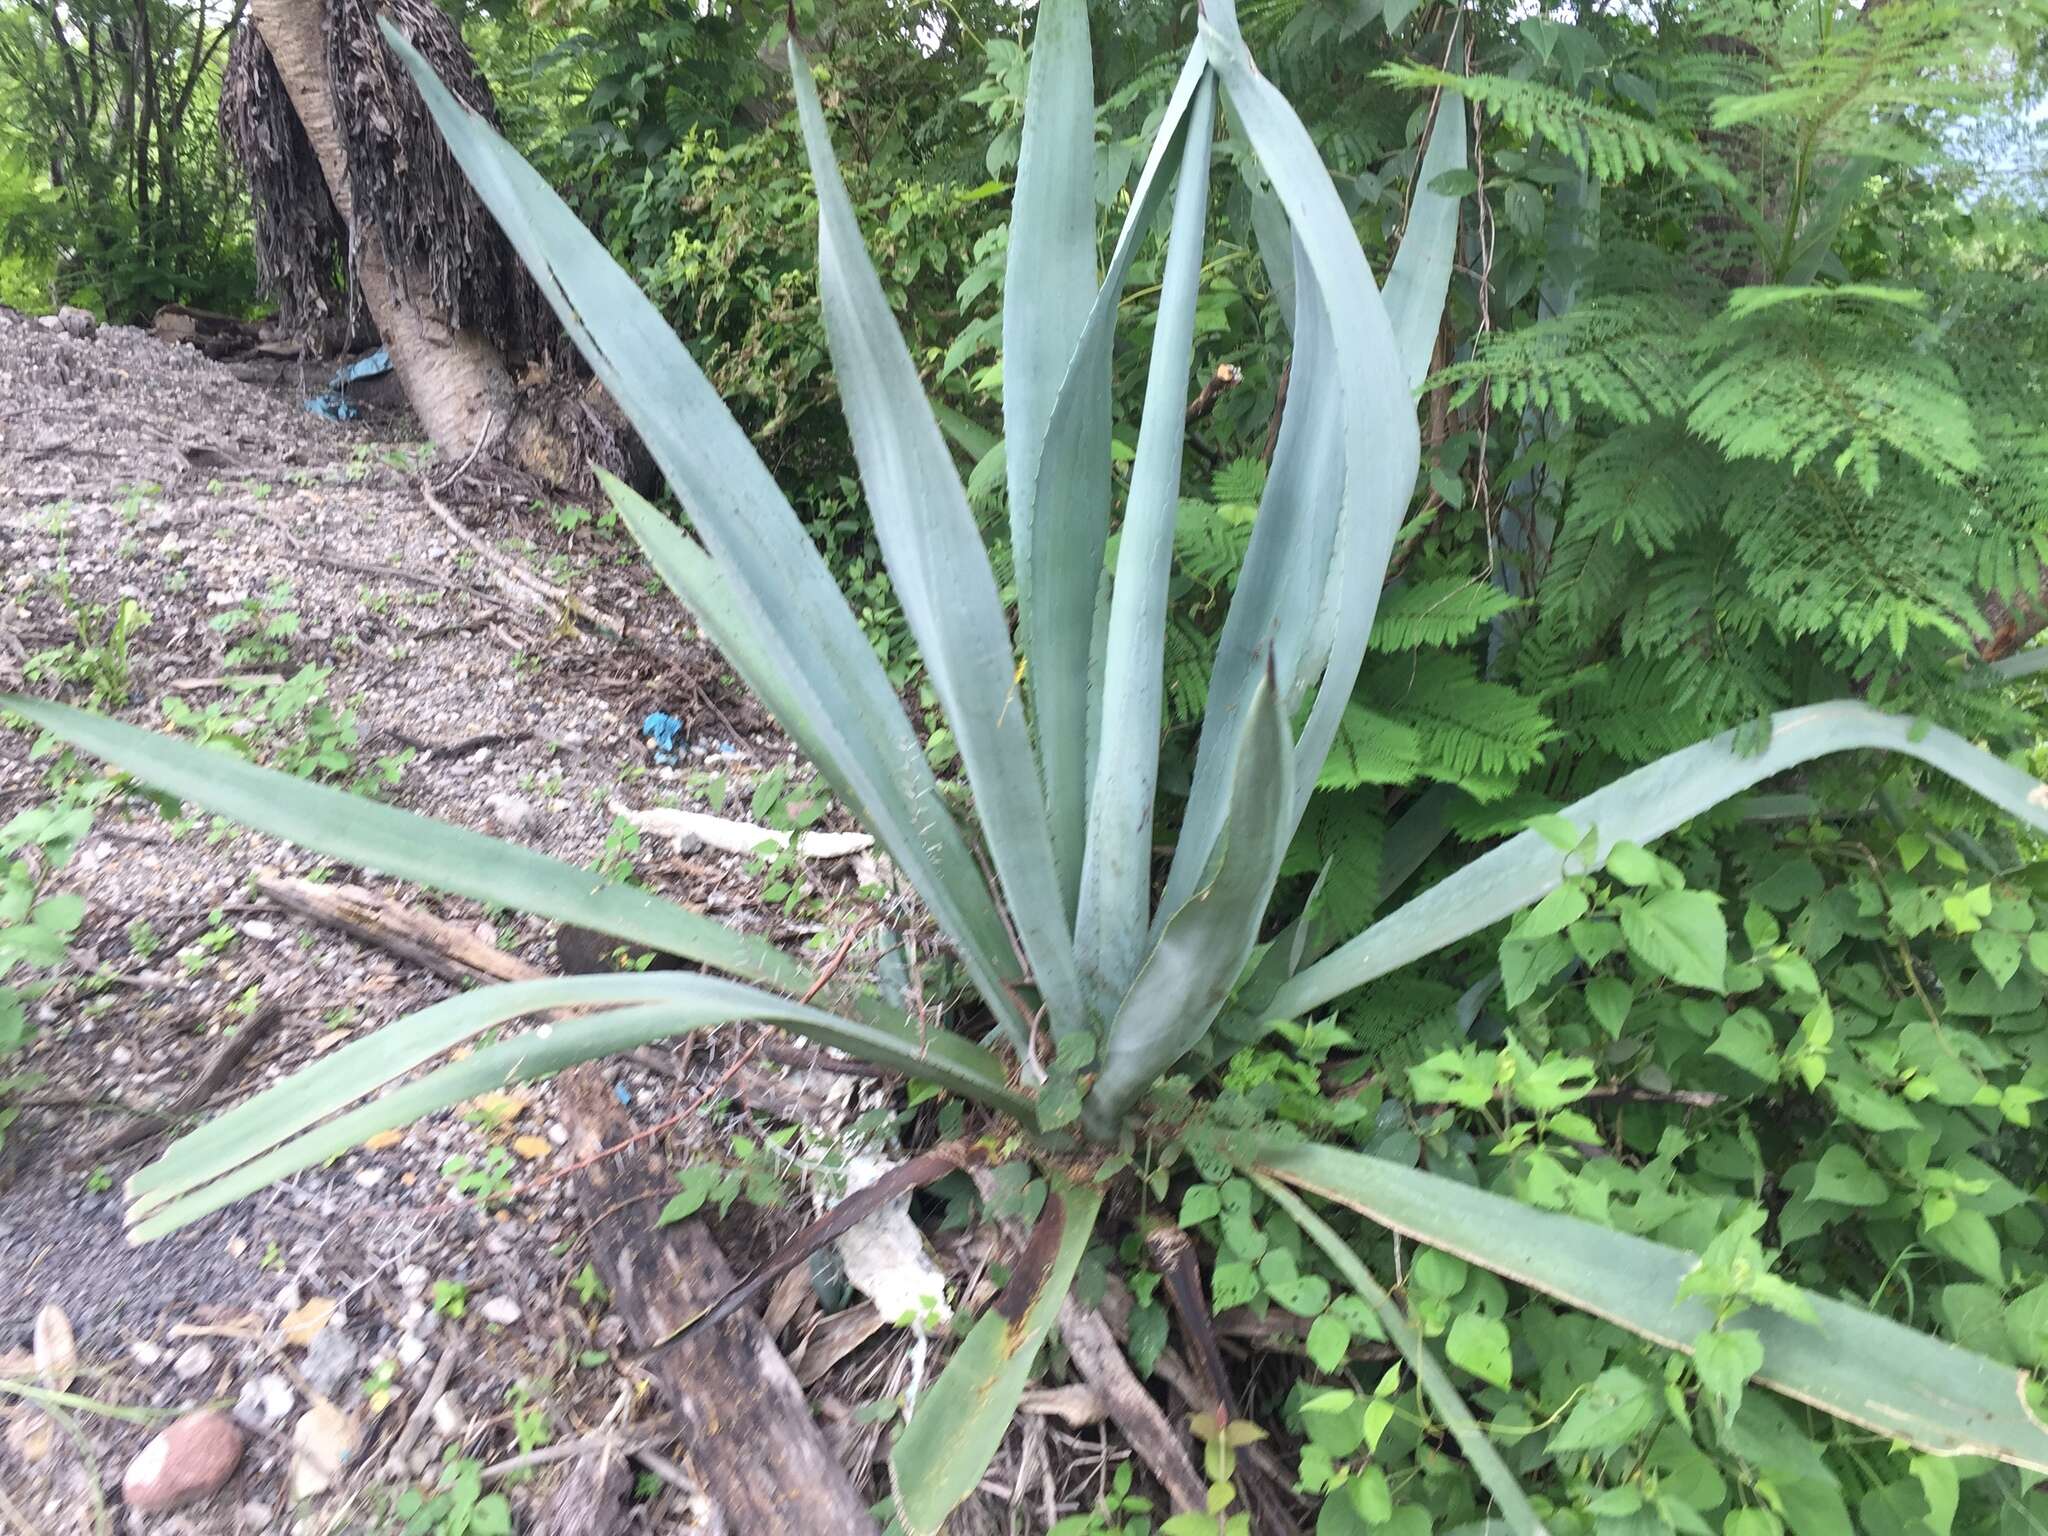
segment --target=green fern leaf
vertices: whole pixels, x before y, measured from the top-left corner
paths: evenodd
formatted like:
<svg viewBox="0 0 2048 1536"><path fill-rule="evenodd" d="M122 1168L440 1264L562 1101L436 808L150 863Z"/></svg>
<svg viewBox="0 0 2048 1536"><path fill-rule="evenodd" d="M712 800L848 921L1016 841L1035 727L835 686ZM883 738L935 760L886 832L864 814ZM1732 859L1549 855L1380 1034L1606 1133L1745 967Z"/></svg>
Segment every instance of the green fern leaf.
<svg viewBox="0 0 2048 1536"><path fill-rule="evenodd" d="M1376 613L1370 642L1371 650L1384 653L1455 644L1466 639L1497 616L1518 606L1518 601L1495 585L1466 577L1449 576L1412 582L1386 592Z"/></svg>

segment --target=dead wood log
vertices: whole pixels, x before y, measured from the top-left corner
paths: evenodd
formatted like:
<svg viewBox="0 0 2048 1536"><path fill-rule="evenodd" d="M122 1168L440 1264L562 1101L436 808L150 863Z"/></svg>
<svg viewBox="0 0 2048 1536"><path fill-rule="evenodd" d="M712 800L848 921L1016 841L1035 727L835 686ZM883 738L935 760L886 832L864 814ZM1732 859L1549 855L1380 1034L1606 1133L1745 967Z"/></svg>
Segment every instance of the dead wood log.
<svg viewBox="0 0 2048 1536"><path fill-rule="evenodd" d="M833 1536L877 1530L865 1503L835 1459L786 1361L754 1313L743 1310L649 1361L645 1368L683 1423L689 1468L735 1531ZM579 1179L579 1199L589 1216L592 1260L636 1343L643 1351L667 1337L732 1288L737 1279L701 1219L658 1228L652 1217L674 1186L659 1155L637 1148L592 1162ZM607 1088L598 1063L574 1069L560 1081L561 1105L572 1159L593 1158L632 1131Z"/></svg>
<svg viewBox="0 0 2048 1536"><path fill-rule="evenodd" d="M187 342L207 356L217 360L242 354L256 347L263 340L259 325L233 316L174 303L160 307L153 318L152 331L157 337L171 343Z"/></svg>
<svg viewBox="0 0 2048 1536"><path fill-rule="evenodd" d="M401 955L443 978L459 982L533 980L546 973L482 939L475 931L429 915L359 886L316 882L285 876L273 870L258 870L252 879L254 890L288 911Z"/></svg>

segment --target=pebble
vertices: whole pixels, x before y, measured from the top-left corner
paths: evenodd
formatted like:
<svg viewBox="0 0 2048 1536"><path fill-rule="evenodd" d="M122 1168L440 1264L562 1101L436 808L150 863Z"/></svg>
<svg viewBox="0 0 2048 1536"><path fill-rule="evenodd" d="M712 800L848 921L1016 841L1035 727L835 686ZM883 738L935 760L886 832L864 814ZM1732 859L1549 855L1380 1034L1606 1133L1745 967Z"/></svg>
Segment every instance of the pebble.
<svg viewBox="0 0 2048 1536"><path fill-rule="evenodd" d="M237 1521L239 1528L245 1531L259 1531L267 1529L272 1523L275 1513L270 1506L259 1500L248 1500L237 1508Z"/></svg>
<svg viewBox="0 0 2048 1536"><path fill-rule="evenodd" d="M276 939L277 931L274 925L259 919L248 919L240 922L240 931L246 937L257 941L268 942Z"/></svg>
<svg viewBox="0 0 2048 1536"><path fill-rule="evenodd" d="M402 1367L408 1369L417 1364L426 1355L427 1347L423 1339L411 1332L401 1335L396 1348L397 1359Z"/></svg>
<svg viewBox="0 0 2048 1536"><path fill-rule="evenodd" d="M565 1145L568 1139L568 1132L562 1122L550 1122L546 1130L547 1137L557 1148Z"/></svg>
<svg viewBox="0 0 2048 1536"><path fill-rule="evenodd" d="M330 1488L357 1447L361 1428L354 1419L331 1403L323 1400L314 1403L293 1427L294 1452L291 1487L294 1500L312 1497Z"/></svg>
<svg viewBox="0 0 2048 1536"><path fill-rule="evenodd" d="M335 1397L356 1369L360 1349L353 1337L344 1329L331 1324L314 1337L307 1349L303 1370L307 1384L315 1394L325 1397Z"/></svg>
<svg viewBox="0 0 2048 1536"><path fill-rule="evenodd" d="M239 1422L258 1424L275 1424L282 1421L290 1411L296 1397L289 1382L282 1374L272 1372L259 1377L244 1386L233 1412Z"/></svg>
<svg viewBox="0 0 2048 1536"><path fill-rule="evenodd" d="M466 1423L466 1417L454 1393L445 1391L434 1402L431 1412L432 1421L438 1431L445 1437L454 1437L462 1432Z"/></svg>
<svg viewBox="0 0 2048 1536"><path fill-rule="evenodd" d="M211 1496L232 1477L247 1441L243 1431L224 1413L209 1410L183 1415L150 1441L128 1466L122 1482L123 1500L132 1511L144 1514L164 1513Z"/></svg>
<svg viewBox="0 0 2048 1536"><path fill-rule="evenodd" d="M430 1279L430 1273L426 1267L416 1263L407 1265L398 1270L395 1279L401 1293L409 1297L417 1295L424 1291Z"/></svg>
<svg viewBox="0 0 2048 1536"><path fill-rule="evenodd" d="M485 1320L496 1325L509 1327L517 1323L522 1315L522 1308L512 1297L500 1295L487 1299L478 1311Z"/></svg>
<svg viewBox="0 0 2048 1536"><path fill-rule="evenodd" d="M173 1361L172 1370L175 1377L182 1381L194 1381L208 1373L215 1362L215 1353L212 1347L204 1343L194 1343L178 1354Z"/></svg>
<svg viewBox="0 0 2048 1536"><path fill-rule="evenodd" d="M153 1369L160 1365L163 1359L163 1350L152 1342L145 1340L131 1340L128 1345L129 1352L138 1364L146 1369Z"/></svg>
<svg viewBox="0 0 2048 1536"><path fill-rule="evenodd" d="M133 1059L133 1052L128 1046L115 1046L110 1053L110 1061L117 1066L127 1066Z"/></svg>
<svg viewBox="0 0 2048 1536"><path fill-rule="evenodd" d="M509 835L522 835L538 829L544 820L542 812L534 803L520 796L501 791L489 795L485 801L485 809L493 823Z"/></svg>
<svg viewBox="0 0 2048 1536"><path fill-rule="evenodd" d="M370 1188L382 1182L390 1171L387 1167L373 1166L356 1170L353 1176L354 1181L359 1187Z"/></svg>

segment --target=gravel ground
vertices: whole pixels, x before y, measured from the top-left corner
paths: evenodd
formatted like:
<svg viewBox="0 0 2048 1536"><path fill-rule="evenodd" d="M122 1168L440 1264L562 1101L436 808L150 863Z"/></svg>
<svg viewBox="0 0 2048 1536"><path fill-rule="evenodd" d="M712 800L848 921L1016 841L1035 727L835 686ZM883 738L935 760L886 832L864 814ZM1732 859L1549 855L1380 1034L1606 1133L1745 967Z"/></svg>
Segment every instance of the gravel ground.
<svg viewBox="0 0 2048 1536"><path fill-rule="evenodd" d="M441 494L487 548L625 621L623 644L523 605L427 503L421 476L439 477L393 413L334 424L190 351L120 327L78 339L0 310L0 683L86 705L91 681L46 659L70 642L103 639L125 599L148 616L127 645L124 698L101 702L132 722L162 728L169 707L224 724L247 715L228 678L292 678L320 666L326 704L351 715L355 737L302 713L258 730L262 757L333 744L362 778L410 752L385 800L586 863L604 852L613 801L691 804L691 769L747 780L787 758L785 743L620 540L576 514L528 504L463 505L459 484ZM42 1077L0 1156L0 1382L33 1380L28 1344L38 1311L59 1304L76 1334L79 1395L136 1409L236 1403L255 1434L234 1482L215 1498L151 1528L210 1532L286 1526L291 1433L315 1395L345 1401L390 1440L358 1389L379 1372L396 1388L385 1418L403 1418L444 1349L459 1352L449 1406L424 1432L424 1460L450 1447L487 1461L516 1449L521 1404L537 1404L559 1438L599 1421L631 1394L624 1377L590 1361L618 1326L575 1296L577 1221L562 1180L494 1220L449 1191L443 1160L515 1144L521 1176L553 1165L562 1131L543 1087L485 1128L446 1114L145 1247L123 1240L118 1188L163 1142L100 1156L93 1148L134 1111L169 1102L258 1005L280 1008L280 1021L217 1105L452 990L414 966L307 924L250 896L250 870L362 878L286 845L129 801L104 808L62 881L88 900L71 979L40 1006L38 1039L15 1068ZM53 1418L0 1394L0 1490L34 1528L57 1533L139 1518L97 1503L151 1429L84 1409ZM753 904L756 882L734 858L639 851L640 876L697 906L793 943L835 936ZM689 1059L652 1052L617 1073L634 1114L652 1122L687 1104L732 1056L732 1042L714 1039ZM536 965L552 964L546 926L408 889L421 910L470 925ZM31 761L29 735L0 728L0 823L40 799L49 761ZM299 1529L376 1528L381 1494L365 1474L346 1477ZM637 722L658 706L687 723L682 768L653 766ZM687 1489L668 1488L636 1515L649 1529L688 1530L701 1513ZM308 1345L289 1341L283 1320L320 1299L339 1307ZM741 1097L773 1106L790 1081L749 1074ZM467 1287L462 1317L433 1309L437 1281ZM514 1491L523 1511L546 1482Z"/></svg>

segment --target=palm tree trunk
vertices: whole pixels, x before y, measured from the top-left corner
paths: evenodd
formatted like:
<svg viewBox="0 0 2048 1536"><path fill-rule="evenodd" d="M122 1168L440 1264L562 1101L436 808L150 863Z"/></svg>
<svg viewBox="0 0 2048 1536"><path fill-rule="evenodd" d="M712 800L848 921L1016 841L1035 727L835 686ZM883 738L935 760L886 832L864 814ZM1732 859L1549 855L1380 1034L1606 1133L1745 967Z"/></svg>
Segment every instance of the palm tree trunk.
<svg viewBox="0 0 2048 1536"><path fill-rule="evenodd" d="M357 288L389 352L395 372L424 431L443 454L458 459L503 440L516 405L512 377L498 347L475 331L453 327L432 306L433 283L425 272L393 271L376 228L356 216L327 70L323 23L323 0L252 0L249 16L271 54L293 108L320 163L331 198L350 231L351 261Z"/></svg>

